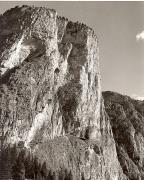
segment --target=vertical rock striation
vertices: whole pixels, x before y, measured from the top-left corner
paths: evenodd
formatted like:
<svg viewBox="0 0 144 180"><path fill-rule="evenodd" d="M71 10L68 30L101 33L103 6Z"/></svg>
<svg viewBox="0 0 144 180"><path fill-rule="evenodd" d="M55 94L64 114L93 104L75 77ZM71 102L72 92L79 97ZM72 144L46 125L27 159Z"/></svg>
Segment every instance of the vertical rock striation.
<svg viewBox="0 0 144 180"><path fill-rule="evenodd" d="M122 180L126 179L118 162L113 136L108 118L105 112L101 95L99 65L99 52L98 41L92 29L80 23L74 23L64 18L58 16L55 10L43 8L38 8L26 6L14 8L5 12L0 18L1 29L0 30L0 71L1 75L0 93L1 127L0 125L1 147L1 153L6 148L15 144L18 149L22 150L29 151L38 158L40 162L46 162L47 170L54 172L57 179L60 179L58 173L62 170L67 170L70 174L72 179L111 180ZM26 178L31 175L26 174Z"/></svg>

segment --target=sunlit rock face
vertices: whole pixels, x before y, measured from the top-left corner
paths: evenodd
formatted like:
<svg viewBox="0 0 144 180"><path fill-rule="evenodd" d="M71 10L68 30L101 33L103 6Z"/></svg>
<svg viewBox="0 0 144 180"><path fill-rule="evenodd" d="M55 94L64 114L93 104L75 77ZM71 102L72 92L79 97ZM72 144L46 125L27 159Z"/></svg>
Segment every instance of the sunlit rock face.
<svg viewBox="0 0 144 180"><path fill-rule="evenodd" d="M0 60L1 86L0 90L1 130L1 153L8 145L19 144L24 144L21 148L31 152L37 156L40 162L46 162L48 171L58 172L62 169L72 172L72 179L101 180L122 180L126 179L118 162L113 136L108 118L104 109L103 102L101 96L99 65L99 51L97 38L92 30L85 25L68 21L66 18L59 17L54 10L43 8L37 8L25 6L14 8L4 13L0 18L0 22L1 26L0 31Z"/></svg>
<svg viewBox="0 0 144 180"><path fill-rule="evenodd" d="M130 97L119 94L114 92L111 92L107 91L109 92L104 92L103 95L105 103L105 107L108 114L109 115L116 146L118 157L120 163L124 173L126 174L129 180L143 180L144 178L144 112L144 102L142 101L131 99Z"/></svg>
<svg viewBox="0 0 144 180"><path fill-rule="evenodd" d="M100 90L99 74L98 55L98 44L97 39L90 28L80 24L69 22L64 18L57 17L55 10L48 10L44 8L37 8L24 7L20 8L16 8L5 13L1 19L2 25L0 33L3 45L9 47L1 49L1 76L3 96L6 95L9 99L7 111L9 111L8 119L15 124L16 128L10 136L9 141L13 142L20 139L26 141L27 146L35 137L40 130L44 132L38 138L55 138L53 137L69 133L77 135L79 137L85 137L86 132L88 125L90 130L88 136L94 139L99 132L94 131L95 127L99 127L100 117L100 101L101 97Z"/></svg>

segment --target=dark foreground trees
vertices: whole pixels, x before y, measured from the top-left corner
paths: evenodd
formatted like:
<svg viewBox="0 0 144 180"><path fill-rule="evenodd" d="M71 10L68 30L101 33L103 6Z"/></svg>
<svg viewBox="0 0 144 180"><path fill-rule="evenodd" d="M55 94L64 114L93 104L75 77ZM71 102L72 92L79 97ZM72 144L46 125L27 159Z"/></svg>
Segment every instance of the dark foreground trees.
<svg viewBox="0 0 144 180"><path fill-rule="evenodd" d="M10 175L13 179L14 180L23 180L27 179L34 180L73 180L73 175L71 171L70 170L62 169L58 171L54 172L52 169L48 169L46 162L40 162L38 158L35 156L33 156L30 152L26 152L23 148L22 150L16 148L16 146L12 146L14 147L8 147L1 155L1 166L2 164L1 170L3 174L8 168L10 172L8 180L10 177ZM0 171L0 175L1 177L1 173Z"/></svg>

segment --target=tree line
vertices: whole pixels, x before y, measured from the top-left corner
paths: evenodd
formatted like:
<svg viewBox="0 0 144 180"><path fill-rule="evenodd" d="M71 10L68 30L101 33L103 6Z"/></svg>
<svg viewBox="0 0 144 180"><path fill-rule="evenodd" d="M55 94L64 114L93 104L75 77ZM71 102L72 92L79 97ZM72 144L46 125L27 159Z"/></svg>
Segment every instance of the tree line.
<svg viewBox="0 0 144 180"><path fill-rule="evenodd" d="M73 180L73 176L72 172L67 170L68 169L62 169L57 172L53 172L52 170L48 169L46 162L40 162L37 157L32 155L30 152L26 152L24 149L19 151L20 150L17 150L16 146L15 146L11 148L9 147L3 151L2 156L1 156L3 164L7 164L6 168L9 168L10 173L13 180L23 180L27 179L32 180Z"/></svg>

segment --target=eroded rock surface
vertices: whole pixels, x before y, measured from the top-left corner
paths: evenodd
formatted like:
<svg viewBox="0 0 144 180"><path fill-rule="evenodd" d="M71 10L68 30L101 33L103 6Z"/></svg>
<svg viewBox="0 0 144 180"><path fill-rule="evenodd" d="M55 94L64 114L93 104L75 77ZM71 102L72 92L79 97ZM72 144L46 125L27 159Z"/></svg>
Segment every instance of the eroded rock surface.
<svg viewBox="0 0 144 180"><path fill-rule="evenodd" d="M55 10L24 6L14 8L4 13L0 18L0 22L1 26L0 31L0 71L1 75L0 94L1 126L1 156L2 160L0 173L1 179L7 179L11 176L16 179L20 179L24 178L35 179L47 178L64 179L64 175L59 176L59 172L66 171L70 175L66 178L77 180L83 179L90 180L125 180L126 178L123 173L117 158L115 144L108 117L104 109L101 93L99 67L99 50L97 38L92 29L85 25L71 22L64 18L58 16ZM7 154L7 162L2 158L5 153ZM35 156L38 160L29 157L28 152L30 152L32 157ZM16 158L9 159L9 155ZM17 171L13 176L13 169ZM38 162L43 164L43 166L39 166ZM6 174L6 170L11 171ZM51 172L49 175L45 172Z"/></svg>
<svg viewBox="0 0 144 180"><path fill-rule="evenodd" d="M124 172L130 180L143 180L144 178L144 112L143 114L144 106L144 102L132 99L130 97L126 96L113 92L108 91L103 93L103 94L105 105L106 110L110 118L110 121L116 145L117 152L119 161Z"/></svg>

